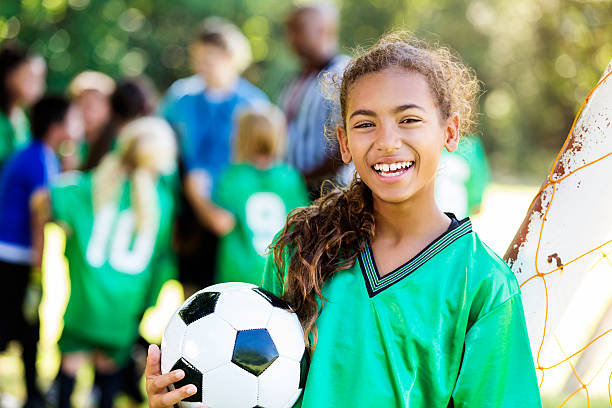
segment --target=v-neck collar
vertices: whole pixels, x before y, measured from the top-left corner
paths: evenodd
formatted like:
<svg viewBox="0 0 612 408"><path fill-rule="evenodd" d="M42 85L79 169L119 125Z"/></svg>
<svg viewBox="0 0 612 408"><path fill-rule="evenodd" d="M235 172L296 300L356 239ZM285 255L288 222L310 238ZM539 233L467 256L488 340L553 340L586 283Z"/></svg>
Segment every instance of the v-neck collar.
<svg viewBox="0 0 612 408"><path fill-rule="evenodd" d="M359 255L359 262L369 296L372 297L388 288L406 277L423 265L437 254L461 237L472 232L472 225L469 217L458 222L454 216L449 214L453 221L449 229L429 244L413 258L383 277L380 276L374 260L373 252L368 242L363 250Z"/></svg>

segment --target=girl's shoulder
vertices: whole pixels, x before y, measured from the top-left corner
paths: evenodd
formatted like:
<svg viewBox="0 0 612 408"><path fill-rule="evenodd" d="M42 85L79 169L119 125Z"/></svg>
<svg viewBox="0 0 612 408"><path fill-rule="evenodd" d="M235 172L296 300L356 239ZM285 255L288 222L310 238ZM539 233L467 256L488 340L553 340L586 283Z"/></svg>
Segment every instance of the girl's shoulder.
<svg viewBox="0 0 612 408"><path fill-rule="evenodd" d="M477 232L471 228L454 247L453 257L455 257L454 268L462 268L465 272L465 277L470 285L479 285L484 283L506 285L517 291L518 287L514 274L508 265L484 242L480 238Z"/></svg>
<svg viewBox="0 0 612 408"><path fill-rule="evenodd" d="M466 251L465 282L471 308L472 319L480 318L512 298L520 295L520 287L515 275L507 264L479 238L477 233L471 232L470 236L471 242L469 242L471 250Z"/></svg>
<svg viewBox="0 0 612 408"><path fill-rule="evenodd" d="M52 189L60 189L73 191L86 190L91 188L91 172L84 172L76 170L61 173L55 178L51 184Z"/></svg>
<svg viewBox="0 0 612 408"><path fill-rule="evenodd" d="M294 179L301 179L301 175L298 170L289 164L285 162L280 161L273 164L270 169L276 175L289 179L289 178Z"/></svg>

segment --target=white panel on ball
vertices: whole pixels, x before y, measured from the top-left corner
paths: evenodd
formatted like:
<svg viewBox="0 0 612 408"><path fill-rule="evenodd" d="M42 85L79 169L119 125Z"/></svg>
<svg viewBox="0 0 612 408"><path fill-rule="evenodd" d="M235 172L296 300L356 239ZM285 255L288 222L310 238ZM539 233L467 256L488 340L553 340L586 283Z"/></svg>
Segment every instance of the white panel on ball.
<svg viewBox="0 0 612 408"><path fill-rule="evenodd" d="M300 376L300 365L297 361L281 356L259 376L259 388L258 405L267 408L284 408L288 401L295 395L295 391L299 388Z"/></svg>
<svg viewBox="0 0 612 408"><path fill-rule="evenodd" d="M231 360L233 352L236 335L236 331L225 321L215 314L211 314L200 319L194 322L187 327L183 342L183 356L203 373L212 370L225 364Z"/></svg>
<svg viewBox="0 0 612 408"><path fill-rule="evenodd" d="M266 327L273 308L268 301L253 291L247 291L250 293L232 291L228 293L223 292L218 301L215 310L215 314L227 321L235 330L246 330Z"/></svg>
<svg viewBox="0 0 612 408"><path fill-rule="evenodd" d="M293 406L300 396L303 390L302 389L298 389L295 393L293 397L285 404L283 408L292 408Z"/></svg>
<svg viewBox="0 0 612 408"><path fill-rule="evenodd" d="M275 344L279 355L288 357L296 361L301 361L305 349L303 333L302 327L296 314L287 311L283 309L274 308L267 326L267 329Z"/></svg>
<svg viewBox="0 0 612 408"><path fill-rule="evenodd" d="M162 344L161 363L162 373L166 373L170 371L174 365L182 356L182 345L185 331L187 327L180 317L175 313L170 320L164 332L162 339Z"/></svg>
<svg viewBox="0 0 612 408"><path fill-rule="evenodd" d="M213 408L251 408L257 405L258 386L256 377L248 372L232 363L228 364L208 372L203 375L203 405Z"/></svg>
<svg viewBox="0 0 612 408"><path fill-rule="evenodd" d="M257 286L248 283L242 282L227 282L225 283L221 283L209 286L202 290L206 292L223 292L225 293L233 291L247 289L256 288Z"/></svg>

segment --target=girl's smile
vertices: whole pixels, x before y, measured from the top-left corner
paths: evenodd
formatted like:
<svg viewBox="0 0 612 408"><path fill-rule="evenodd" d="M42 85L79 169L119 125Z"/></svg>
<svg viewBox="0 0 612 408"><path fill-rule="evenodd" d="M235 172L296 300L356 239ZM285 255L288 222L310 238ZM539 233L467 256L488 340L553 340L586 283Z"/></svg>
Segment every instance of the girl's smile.
<svg viewBox="0 0 612 408"><path fill-rule="evenodd" d="M375 173L380 177L382 182L396 182L401 178L408 175L408 174L414 167L415 162L411 160L383 159L371 166Z"/></svg>

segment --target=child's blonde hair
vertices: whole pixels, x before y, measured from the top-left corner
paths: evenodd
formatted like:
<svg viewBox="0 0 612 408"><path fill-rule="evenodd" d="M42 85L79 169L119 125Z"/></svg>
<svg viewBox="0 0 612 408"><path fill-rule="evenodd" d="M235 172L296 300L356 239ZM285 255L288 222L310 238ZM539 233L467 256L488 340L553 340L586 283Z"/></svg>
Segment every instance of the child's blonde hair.
<svg viewBox="0 0 612 408"><path fill-rule="evenodd" d="M234 144L235 148L235 160L239 162L247 162L252 160L257 157L266 157L274 159L280 159L285 152L286 128L285 117L281 110L272 104L255 109L250 109L246 110L239 116L236 136Z"/></svg>
<svg viewBox="0 0 612 408"><path fill-rule="evenodd" d="M68 93L71 98L77 98L85 92L91 90L99 92L109 98L114 91L116 86L115 81L109 76L101 72L95 71L83 71L73 78L68 87Z"/></svg>
<svg viewBox="0 0 612 408"><path fill-rule="evenodd" d="M132 183L131 187L131 205L135 212L137 230L159 223L159 200L156 187L158 177L163 174L168 174L173 171L176 162L177 148L174 134L168 123L163 119L152 117L142 117L126 124L117 136L117 148L105 156L93 173L93 199L94 211L109 203L115 203L119 198L123 184L129 179Z"/></svg>

